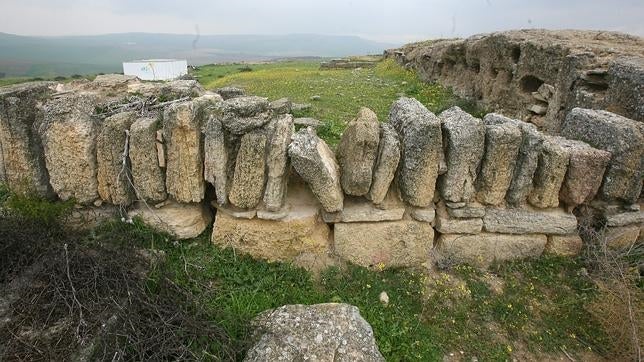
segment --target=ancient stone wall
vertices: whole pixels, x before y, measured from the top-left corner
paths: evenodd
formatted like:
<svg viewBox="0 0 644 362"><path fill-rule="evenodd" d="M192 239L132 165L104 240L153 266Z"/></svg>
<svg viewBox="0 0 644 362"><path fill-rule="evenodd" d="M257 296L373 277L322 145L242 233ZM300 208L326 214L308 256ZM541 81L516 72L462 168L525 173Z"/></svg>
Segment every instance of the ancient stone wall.
<svg viewBox="0 0 644 362"><path fill-rule="evenodd" d="M125 76L100 76L94 81L62 85L37 83L3 88L0 92L0 176L12 189L75 200L78 204L72 219L77 223L93 223L96 216L120 211L124 220L134 216L181 239L199 236L215 218L211 242L269 260L288 260L314 269L341 260L372 267L411 267L432 264L468 263L486 266L493 262L541 255L544 251L573 256L581 249L577 218L571 211L592 210L605 226L606 239L618 247L643 241L644 211L640 211L644 171L644 124L610 112L573 108L561 124L561 136L544 135L532 124L491 112L480 120L454 106L436 116L415 99L401 98L392 104L388 119L382 120L365 107L350 121L335 151L318 137L314 128L299 126L289 112L289 103L222 90L221 94L204 91L196 82L146 83Z"/></svg>
<svg viewBox="0 0 644 362"><path fill-rule="evenodd" d="M556 31L534 29L502 32L473 36L466 39L442 39L410 44L401 48L386 51L385 55L416 71L425 81L436 81L451 88L459 95L476 101L486 108L535 124L542 130L552 134L558 133L567 114L576 107L607 110L644 123L644 38L608 31L576 31L572 30Z"/></svg>

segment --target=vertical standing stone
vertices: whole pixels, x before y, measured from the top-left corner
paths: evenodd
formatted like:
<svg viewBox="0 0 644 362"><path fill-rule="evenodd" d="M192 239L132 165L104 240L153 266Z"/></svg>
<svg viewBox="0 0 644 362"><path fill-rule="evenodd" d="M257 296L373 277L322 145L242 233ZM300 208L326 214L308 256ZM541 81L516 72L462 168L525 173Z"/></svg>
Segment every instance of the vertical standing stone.
<svg viewBox="0 0 644 362"><path fill-rule="evenodd" d="M5 182L12 191L20 193L36 193L42 196L53 196L53 192L49 184L41 140L36 133L35 125L38 114L38 104L51 93L51 82L39 82L37 83L28 83L0 88L0 182Z"/></svg>
<svg viewBox="0 0 644 362"><path fill-rule="evenodd" d="M282 115L275 122L268 147L267 158L267 180L266 189L264 195L264 203L267 210L276 211L283 207L289 175L288 149L294 130L293 116L289 115Z"/></svg>
<svg viewBox="0 0 644 362"><path fill-rule="evenodd" d="M344 191L347 195L362 196L367 194L371 186L373 170L378 151L379 133L379 126L376 114L368 108L362 107L356 118L349 123L341 138L337 151L337 158L341 172L341 184Z"/></svg>
<svg viewBox="0 0 644 362"><path fill-rule="evenodd" d="M72 199L81 204L88 204L93 202L98 196L96 148L96 138L98 131L98 122L92 118L97 100L95 95L87 93L71 94L50 100L43 108L43 122L39 129L43 143L46 163L52 187L62 200Z"/></svg>
<svg viewBox="0 0 644 362"><path fill-rule="evenodd" d="M166 143L167 158L166 181L167 192L179 202L199 202L203 199L205 188L203 177L203 166L200 125L200 121L196 114L194 104L190 101L170 105L164 112L164 139Z"/></svg>
<svg viewBox="0 0 644 362"><path fill-rule="evenodd" d="M567 170L559 195L560 199L570 207L574 207L587 201L591 201L595 196L601 185L604 173L607 165L610 159L610 152L596 149L583 142L571 140L562 139L560 144L570 151L570 158Z"/></svg>
<svg viewBox="0 0 644 362"><path fill-rule="evenodd" d="M539 133L534 125L520 121L515 121L521 130L522 138L517 157L512 180L506 195L506 200L510 205L517 206L525 203L533 187L532 181L538 165L538 161L542 146L543 140L543 135Z"/></svg>
<svg viewBox="0 0 644 362"><path fill-rule="evenodd" d="M129 161L128 159L129 137L128 135L129 129L135 119L135 114L132 112L124 112L112 116L105 119L102 123L100 131L97 137L97 142L96 146L97 154L97 168L98 191L99 195L102 199L115 205L126 206L132 202L132 186Z"/></svg>
<svg viewBox="0 0 644 362"><path fill-rule="evenodd" d="M236 158L235 169L229 196L230 202L235 206L245 209L254 208L261 200L264 191L265 173L265 158L267 138L264 134L257 132L253 132L242 135L239 151Z"/></svg>
<svg viewBox="0 0 644 362"><path fill-rule="evenodd" d="M475 194L475 186L477 171L483 155L485 140L485 128L481 120L474 117L455 106L441 113L440 118L442 125L447 172L439 178L439 185L443 198L450 202L470 202Z"/></svg>
<svg viewBox="0 0 644 362"><path fill-rule="evenodd" d="M485 143L485 153L482 160L480 173L478 177L478 192L477 197L480 202L490 205L498 205L503 202L507 191L511 182L522 136L521 131L517 125L497 119L492 115L487 115L484 120L486 130Z"/></svg>
<svg viewBox="0 0 644 362"><path fill-rule="evenodd" d="M570 156L570 151L561 144L562 139L559 137L546 136L543 145L539 160L537 169L534 176L534 187L529 196L529 203L540 208L553 208L559 206L559 192L565 176Z"/></svg>
<svg viewBox="0 0 644 362"><path fill-rule="evenodd" d="M210 117L206 122L204 129L205 138L204 143L205 154L204 161L204 172L205 180L214 186L218 205L225 205L228 201L228 192L229 188L228 175L228 161L229 155L226 145L223 127L221 121L214 117Z"/></svg>
<svg viewBox="0 0 644 362"><path fill-rule="evenodd" d="M380 133L380 140L377 159L374 169L372 182L370 190L366 197L374 203L378 204L382 203L386 196L395 175L400 159L400 143L398 135L393 127L389 124L381 124Z"/></svg>
<svg viewBox="0 0 644 362"><path fill-rule="evenodd" d="M402 147L402 153L398 170L398 181L403 200L413 206L425 207L430 205L434 197L436 181L438 174L440 154L442 150L441 128L439 119L417 100L402 97L393 104L389 114L389 122L401 137Z"/></svg>
<svg viewBox="0 0 644 362"><path fill-rule="evenodd" d="M312 192L320 202L324 210L328 212L336 212L342 210L344 198L340 184L339 166L338 166L334 155L326 143L318 137L312 127L308 127L294 134L288 152L293 166L295 170L310 187Z"/></svg>
<svg viewBox="0 0 644 362"><path fill-rule="evenodd" d="M130 132L130 148L129 157L131 164L132 179L137 197L142 200L157 202L163 201L167 198L164 173L159 162L157 146L157 134L158 120L154 118L140 118L131 125Z"/></svg>

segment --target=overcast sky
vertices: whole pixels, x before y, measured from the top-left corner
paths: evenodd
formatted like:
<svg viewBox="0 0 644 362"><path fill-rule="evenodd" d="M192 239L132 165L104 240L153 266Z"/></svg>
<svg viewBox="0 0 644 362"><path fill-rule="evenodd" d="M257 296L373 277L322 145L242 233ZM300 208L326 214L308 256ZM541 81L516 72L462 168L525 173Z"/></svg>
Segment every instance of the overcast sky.
<svg viewBox="0 0 644 362"><path fill-rule="evenodd" d="M144 32L220 34L273 34L306 33L358 35L371 39L390 42L400 42L439 37L466 36L478 33L517 28L567 28L616 30L644 36L644 0L386 0L182 0L0 0L0 32L28 35L82 35L127 32Z"/></svg>

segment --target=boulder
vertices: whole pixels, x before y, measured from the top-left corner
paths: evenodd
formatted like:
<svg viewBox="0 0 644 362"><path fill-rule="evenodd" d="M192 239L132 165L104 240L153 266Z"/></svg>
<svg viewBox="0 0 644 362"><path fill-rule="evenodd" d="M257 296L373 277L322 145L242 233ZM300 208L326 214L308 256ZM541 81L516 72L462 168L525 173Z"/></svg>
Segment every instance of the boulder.
<svg viewBox="0 0 644 362"><path fill-rule="evenodd" d="M541 152L543 141L543 135L539 133L534 125L519 121L515 121L521 130L522 138L515 165L512 180L506 194L506 200L510 205L517 206L525 204L530 193L533 187L533 178L538 165L539 156Z"/></svg>
<svg viewBox="0 0 644 362"><path fill-rule="evenodd" d="M96 155L96 137L99 129L97 120L92 118L97 102L96 96L90 93L72 93L48 101L43 108L43 121L39 128L44 150L46 165L49 174L51 187L62 200L74 199L78 204L89 204L98 198L97 166Z"/></svg>
<svg viewBox="0 0 644 362"><path fill-rule="evenodd" d="M537 257L541 255L547 242L546 235L535 234L515 235L488 233L482 233L475 235L449 234L440 235L434 250L437 262L447 266L455 264L468 264L477 266L486 267L496 261L501 261L518 260L531 257Z"/></svg>
<svg viewBox="0 0 644 362"><path fill-rule="evenodd" d="M373 172L373 177L370 190L366 196L366 198L377 204L381 203L384 199L394 178L396 170L398 166L400 158L400 141L397 133L390 124L380 124L380 140L377 157Z"/></svg>
<svg viewBox="0 0 644 362"><path fill-rule="evenodd" d="M129 130L136 117L135 112L125 112L116 114L105 119L102 123L97 138L96 145L98 193L101 199L112 204L122 206L127 206L132 202L133 196L133 192L128 154L129 152Z"/></svg>
<svg viewBox="0 0 644 362"><path fill-rule="evenodd" d="M439 178L439 187L444 200L452 202L464 202L471 201L475 194L475 185L478 169L483 155L485 143L485 128L482 121L468 114L457 107L453 107L440 114L443 133L445 156L447 167L447 172Z"/></svg>
<svg viewBox="0 0 644 362"><path fill-rule="evenodd" d="M379 136L379 124L376 114L368 108L363 107L359 111L357 117L349 123L342 136L338 146L336 155L341 172L341 184L343 189L346 194L356 196L364 196L369 192L372 180L375 161L378 154Z"/></svg>
<svg viewBox="0 0 644 362"><path fill-rule="evenodd" d="M49 184L48 175L45 164L42 142L36 131L38 112L38 107L43 100L52 93L53 82L33 82L4 87L0 87L0 182L4 182L15 193L34 193L46 197L53 196L53 192Z"/></svg>
<svg viewBox="0 0 644 362"><path fill-rule="evenodd" d="M449 215L444 204L440 202L436 210L435 228L439 233L446 234L477 234L481 232L483 225L483 220L480 218L454 218Z"/></svg>
<svg viewBox="0 0 644 362"><path fill-rule="evenodd" d="M517 157L522 139L522 133L519 127L515 124L499 119L492 114L485 116L484 120L485 126L485 152L481 164L481 168L478 178L478 188L477 199L481 202L488 205L499 205L504 201L506 194L512 180Z"/></svg>
<svg viewBox="0 0 644 362"><path fill-rule="evenodd" d="M148 206L142 203L137 203L133 209L128 212L128 216L132 218L138 217L146 224L160 231L165 232L179 239L190 239L199 236L210 224L212 220L212 214L207 206L199 203L180 203L169 201L162 206L158 208Z"/></svg>
<svg viewBox="0 0 644 362"><path fill-rule="evenodd" d="M559 206L559 193L566 174L570 156L570 152L569 148L562 146L566 143L562 137L556 137L546 136L542 146L538 164L533 180L533 188L528 198L529 202L534 206L541 208L551 208Z"/></svg>
<svg viewBox="0 0 644 362"><path fill-rule="evenodd" d="M577 220L575 216L560 209L537 210L513 209L487 208L483 221L485 231L491 232L513 234L528 234L537 233L542 234L565 235L576 234Z"/></svg>
<svg viewBox="0 0 644 362"><path fill-rule="evenodd" d="M166 180L166 190L176 201L188 203L193 202L199 202L204 198L205 187L203 176L203 156L201 138L201 124L193 102L188 101L173 104L167 107L164 113L163 131L167 157Z"/></svg>
<svg viewBox="0 0 644 362"><path fill-rule="evenodd" d="M270 121L269 108L269 103L266 98L254 96L242 96L225 100L221 105L221 120L223 125L226 130L235 135L242 135L262 126Z"/></svg>
<svg viewBox="0 0 644 362"><path fill-rule="evenodd" d="M274 125L272 128L272 134L269 141L266 161L267 171L267 179L266 188L263 199L265 208L270 211L277 211L283 206L286 193L290 167L288 157L288 149L294 130L293 117L290 115L283 115L274 121Z"/></svg>
<svg viewBox="0 0 644 362"><path fill-rule="evenodd" d="M633 203L637 200L641 193L644 175L644 126L639 122L609 112L578 108L574 108L567 116L562 126L561 135L567 138L585 142L595 148L611 152L611 159L605 172L603 182L599 192L601 197L606 201L616 200L628 203Z"/></svg>
<svg viewBox="0 0 644 362"><path fill-rule="evenodd" d="M431 224L412 220L401 220L397 221L385 221L374 223L335 223L334 228L334 246L336 255L343 259L355 264L366 267L388 268L407 267L415 267L420 266L428 260L429 251L432 247L434 232Z"/></svg>
<svg viewBox="0 0 644 362"><path fill-rule="evenodd" d="M581 238L577 233L572 235L549 235L547 243L545 247L544 253L553 255L566 256L574 256L578 255L581 251L583 246L583 242Z"/></svg>
<svg viewBox="0 0 644 362"><path fill-rule="evenodd" d="M310 187L315 196L317 197L325 211L330 212L336 212L342 210L343 204L343 195L340 183L339 167L333 153L325 142L318 137L312 127L308 127L295 133L289 146L288 152L294 169Z"/></svg>
<svg viewBox="0 0 644 362"><path fill-rule="evenodd" d="M244 134L241 139L241 143L236 160L234 173L229 194L229 200L235 206L244 209L254 208L261 201L264 190L265 180L265 158L267 138L264 134L257 132Z"/></svg>
<svg viewBox="0 0 644 362"><path fill-rule="evenodd" d="M323 220L328 223L349 222L373 222L382 221L401 220L405 212L405 206L400 202L396 205L390 205L386 208L378 208L372 203L361 198L351 197L345 197L343 209L335 213L322 212Z"/></svg>
<svg viewBox="0 0 644 362"><path fill-rule="evenodd" d="M163 170L159 164L159 160L157 150L158 146L164 147L157 140L157 130L159 126L159 121L155 118L140 118L134 122L130 128L129 157L131 165L132 180L136 194L139 199L154 202L161 202L167 198L165 187L165 176Z"/></svg>
<svg viewBox="0 0 644 362"><path fill-rule="evenodd" d="M610 159L610 153L606 151L596 149L581 141L567 140L562 140L561 145L569 150L570 154L569 162L566 174L559 193L559 198L570 207L574 207L585 202L590 202L595 196L601 185L604 173L607 165Z"/></svg>
<svg viewBox="0 0 644 362"><path fill-rule="evenodd" d="M207 182L214 186L215 190L217 203L222 206L228 202L228 194L229 186L228 169L229 167L228 162L229 156L228 149L226 145L224 132L222 124L220 120L211 116L206 122L203 129L204 137L204 177Z"/></svg>
<svg viewBox="0 0 644 362"><path fill-rule="evenodd" d="M253 333L253 344L247 353L244 361L248 362L261 361L275 361L279 360L292 361L307 360L325 362L332 362L385 361L377 347L371 326L362 318L357 307L346 304L327 303L312 305L288 305L263 312L250 323L256 329Z"/></svg>
<svg viewBox="0 0 644 362"><path fill-rule="evenodd" d="M389 123L399 134L402 144L402 152L398 170L398 183L404 201L415 207L425 207L430 205L434 197L436 179L438 175L440 154L442 153L442 137L439 119L417 100L403 97L398 100L392 105L389 115Z"/></svg>

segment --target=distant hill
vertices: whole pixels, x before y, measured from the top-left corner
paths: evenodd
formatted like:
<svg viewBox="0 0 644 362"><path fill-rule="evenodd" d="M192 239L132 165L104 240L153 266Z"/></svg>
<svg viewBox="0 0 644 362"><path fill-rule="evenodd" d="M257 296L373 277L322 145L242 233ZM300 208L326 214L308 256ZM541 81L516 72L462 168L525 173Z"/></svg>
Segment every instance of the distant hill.
<svg viewBox="0 0 644 362"><path fill-rule="evenodd" d="M88 36L34 37L0 33L0 77L27 76L50 76L122 71L121 63L128 60L152 58L178 58L187 59L190 65L199 65L217 62L254 61L288 57L336 57L360 54L380 54L384 49L396 46L372 41L355 36L340 36L305 34L281 35L204 35L200 36L173 34L129 33Z"/></svg>

